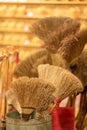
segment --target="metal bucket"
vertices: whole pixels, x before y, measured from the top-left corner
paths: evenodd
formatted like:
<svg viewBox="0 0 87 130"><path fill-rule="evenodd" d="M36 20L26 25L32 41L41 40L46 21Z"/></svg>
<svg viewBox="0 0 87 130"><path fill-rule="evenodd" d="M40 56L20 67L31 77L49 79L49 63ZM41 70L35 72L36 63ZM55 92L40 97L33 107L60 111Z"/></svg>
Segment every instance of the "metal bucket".
<svg viewBox="0 0 87 130"><path fill-rule="evenodd" d="M15 113L11 113L7 114L6 119L6 130L52 130L51 116L50 118L50 116L45 119L44 118L38 119L30 119L30 120L26 122L20 119L19 118L19 114L18 116L17 112L13 112Z"/></svg>

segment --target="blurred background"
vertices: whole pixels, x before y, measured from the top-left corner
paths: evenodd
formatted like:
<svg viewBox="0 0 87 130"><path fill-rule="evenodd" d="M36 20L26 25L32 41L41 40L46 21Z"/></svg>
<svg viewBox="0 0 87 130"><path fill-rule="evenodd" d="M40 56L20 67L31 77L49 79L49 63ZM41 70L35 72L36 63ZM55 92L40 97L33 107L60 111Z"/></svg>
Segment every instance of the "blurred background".
<svg viewBox="0 0 87 130"><path fill-rule="evenodd" d="M20 60L24 59L25 57L35 50L40 48L43 44L39 39L31 34L30 29L30 25L34 22L40 18L44 17L55 16L67 16L80 20L82 24L82 27L85 27L87 22L87 0L0 0L0 48L5 48L11 46L12 48L16 48L19 52Z"/></svg>

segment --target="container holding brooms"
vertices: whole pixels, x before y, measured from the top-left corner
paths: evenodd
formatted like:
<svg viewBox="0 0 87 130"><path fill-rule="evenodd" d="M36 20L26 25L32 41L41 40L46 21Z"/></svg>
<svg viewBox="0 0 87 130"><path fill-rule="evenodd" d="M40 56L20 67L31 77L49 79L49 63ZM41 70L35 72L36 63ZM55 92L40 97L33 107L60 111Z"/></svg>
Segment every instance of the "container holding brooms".
<svg viewBox="0 0 87 130"><path fill-rule="evenodd" d="M40 129L47 130L51 130L52 126L51 120L51 116L47 111L47 109L52 100L52 94L55 90L56 89L52 85L47 82L43 82L45 81L38 78L34 78L22 77L12 83L12 88L15 93L15 95L17 98L21 108L21 112L19 115L17 111L13 111L8 114L7 113L6 124L7 130L12 130L16 129L25 130L25 129L30 130L42 130ZM14 114L14 119L13 117Z"/></svg>
<svg viewBox="0 0 87 130"><path fill-rule="evenodd" d="M62 68L49 65L40 65L38 68L39 78L20 77L19 79L15 80L12 84L12 88L19 103L21 108L21 113L18 115L20 115L18 119L16 119L16 115L18 118L17 110L16 113L14 112L16 114L15 118L11 118L11 116L14 114L7 115L6 122L7 130L12 130L16 129L25 130L25 129L30 130L60 130L60 126L61 128L61 130L67 130L65 127L64 123L65 123L63 119L66 117L67 123L70 124L73 122L73 124L71 130L73 130L74 124L74 109L72 108L60 108L56 106L64 99L68 96L73 94L76 91L82 91L83 89L81 82L69 72ZM67 117L72 117L71 121L67 119ZM58 125L57 127L58 122L60 125L61 126ZM55 113L57 114L55 118ZM63 128L61 125L61 124L63 124ZM57 124L54 125L54 123L57 123ZM68 125L67 128L70 128Z"/></svg>

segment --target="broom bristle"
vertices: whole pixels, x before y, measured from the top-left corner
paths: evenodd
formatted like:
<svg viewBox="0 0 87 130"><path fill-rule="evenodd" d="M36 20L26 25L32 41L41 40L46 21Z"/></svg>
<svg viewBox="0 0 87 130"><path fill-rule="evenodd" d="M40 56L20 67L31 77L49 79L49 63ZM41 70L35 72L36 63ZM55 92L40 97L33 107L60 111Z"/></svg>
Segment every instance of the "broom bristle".
<svg viewBox="0 0 87 130"><path fill-rule="evenodd" d="M17 77L24 76L33 77L37 77L38 75L37 71L37 67L39 64L43 64L50 63L51 65L51 57L49 52L45 49L41 49L35 52L30 55L28 56L30 57L28 57L19 63L14 70L13 74L15 74L13 75Z"/></svg>
<svg viewBox="0 0 87 130"><path fill-rule="evenodd" d="M75 35L71 34L63 39L61 42L62 46L59 48L57 52L66 60L69 62L70 62L74 59L80 55L87 41L87 29L81 31L76 33Z"/></svg>
<svg viewBox="0 0 87 130"><path fill-rule="evenodd" d="M52 94L55 90L55 87L49 83L37 78L29 78L25 76L26 77L22 77L13 82L12 86L18 98L19 104L20 102L21 107L30 107L34 108L38 111L42 111L47 109L51 101Z"/></svg>
<svg viewBox="0 0 87 130"><path fill-rule="evenodd" d="M46 81L50 82L51 83L55 86L56 90L54 93L54 96L60 98L58 99L62 100L68 96L72 95L73 94L77 91L82 91L83 89L82 83L81 83L79 79L70 72L67 70L63 69L63 68L50 65L39 65L38 68L39 77L45 80Z"/></svg>
<svg viewBox="0 0 87 130"><path fill-rule="evenodd" d="M51 52L52 52L56 53L59 47L60 48L62 45L61 41L66 37L68 37L68 35L72 34L76 35L74 34L79 30L80 26L79 22L75 21L77 20L72 20L71 23L67 24L66 22L65 24L60 26L59 28L54 30L55 31L47 35L46 39L45 40L45 46L44 44L45 48L46 48Z"/></svg>
<svg viewBox="0 0 87 130"><path fill-rule="evenodd" d="M59 31L61 27L62 29L62 26L68 24L72 23L73 19L68 17L48 17L40 19L39 20L32 24L31 29L31 31L41 39L43 40L47 39L45 38L54 31L59 29ZM78 26L80 25L78 24L77 24Z"/></svg>

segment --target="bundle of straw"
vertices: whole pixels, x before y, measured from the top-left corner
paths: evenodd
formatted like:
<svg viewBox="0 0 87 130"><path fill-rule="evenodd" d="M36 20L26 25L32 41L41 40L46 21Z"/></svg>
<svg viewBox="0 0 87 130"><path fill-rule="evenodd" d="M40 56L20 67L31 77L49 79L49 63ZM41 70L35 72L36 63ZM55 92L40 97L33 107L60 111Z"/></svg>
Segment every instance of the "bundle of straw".
<svg viewBox="0 0 87 130"><path fill-rule="evenodd" d="M52 98L52 94L55 90L55 87L49 83L43 80L36 78L29 78L25 76L23 77L21 77L13 82L12 85L12 87L18 99L20 105L22 109L22 114L26 114L27 115L31 113L35 110L39 111L40 112L41 112L47 109L49 105L50 104L52 99L51 96Z"/></svg>
<svg viewBox="0 0 87 130"><path fill-rule="evenodd" d="M28 56L28 57L19 63L14 70L13 74L15 74L13 75L17 77L24 76L33 77L37 77L38 75L37 70L37 66L40 64L44 64L48 63L51 64L51 57L49 53L46 49L41 49L37 51Z"/></svg>
<svg viewBox="0 0 87 130"><path fill-rule="evenodd" d="M83 30L79 32L78 32L74 35L75 34L71 34L64 38L61 42L61 46L58 50L57 52L66 60L68 61L66 62L70 62L74 59L80 55L87 41L87 29Z"/></svg>
<svg viewBox="0 0 87 130"><path fill-rule="evenodd" d="M82 83L81 83L79 79L70 72L67 70L63 69L63 68L50 65L46 64L48 65L39 65L38 68L39 78L40 78L51 83L55 86L56 90L53 95L61 100L62 100L68 96L69 96L75 93L75 92L82 91L83 89Z"/></svg>

